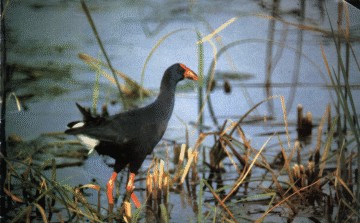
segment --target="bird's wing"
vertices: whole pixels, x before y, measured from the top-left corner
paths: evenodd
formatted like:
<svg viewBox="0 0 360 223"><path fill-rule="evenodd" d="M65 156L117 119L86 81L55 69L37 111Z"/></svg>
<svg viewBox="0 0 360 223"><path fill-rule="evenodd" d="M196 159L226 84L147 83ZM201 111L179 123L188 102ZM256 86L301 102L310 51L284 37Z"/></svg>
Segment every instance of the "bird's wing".
<svg viewBox="0 0 360 223"><path fill-rule="evenodd" d="M85 135L98 140L116 143L125 143L137 137L140 137L139 130L144 123L145 123L140 112L125 112L117 115L111 116L108 118L94 118L88 121L85 121L83 126L75 127L78 122L72 122L73 127L65 131L66 134L76 135L81 134Z"/></svg>

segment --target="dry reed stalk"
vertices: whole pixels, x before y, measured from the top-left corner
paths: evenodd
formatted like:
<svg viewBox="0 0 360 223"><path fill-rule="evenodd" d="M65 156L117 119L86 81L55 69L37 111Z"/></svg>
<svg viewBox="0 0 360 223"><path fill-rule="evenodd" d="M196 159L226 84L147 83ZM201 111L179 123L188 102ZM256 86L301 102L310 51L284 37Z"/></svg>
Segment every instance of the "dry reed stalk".
<svg viewBox="0 0 360 223"><path fill-rule="evenodd" d="M153 179L152 177L153 185L152 196L154 201L156 202L158 198L158 172L157 163L154 168Z"/></svg>
<svg viewBox="0 0 360 223"><path fill-rule="evenodd" d="M148 198L151 194L153 189L153 175L149 173L148 175L147 173L146 180L146 193L148 194L146 194Z"/></svg>
<svg viewBox="0 0 360 223"><path fill-rule="evenodd" d="M230 131L230 132L234 130L232 129L236 129L236 128L239 124L240 123L236 122L231 121L230 125L228 127L224 128L225 126L223 126L220 132L219 134L218 132L219 137L223 137L226 133ZM225 123L223 124L225 125Z"/></svg>
<svg viewBox="0 0 360 223"><path fill-rule="evenodd" d="M159 172L159 167L158 169L159 161L157 160L156 159L155 164L153 168L153 176L154 188L158 188Z"/></svg>
<svg viewBox="0 0 360 223"><path fill-rule="evenodd" d="M318 180L311 184L307 186L302 188L288 196L275 205L268 209L260 218L255 221L255 223L259 223L263 222L263 220L266 216L267 215L273 210L282 204L295 195L299 195L301 191L305 190L317 184L322 180L320 179L318 179Z"/></svg>
<svg viewBox="0 0 360 223"><path fill-rule="evenodd" d="M37 208L41 215L42 219L42 220L44 223L48 223L48 221L46 217L46 214L44 208L40 205L36 203L34 203L35 207Z"/></svg>
<svg viewBox="0 0 360 223"><path fill-rule="evenodd" d="M286 159L288 159L287 156L287 155L284 148L281 146L281 153L284 161L283 164L284 162L283 167L284 168L286 163L288 163L290 162Z"/></svg>
<svg viewBox="0 0 360 223"><path fill-rule="evenodd" d="M315 165L314 161L310 161L307 163L308 179L308 184L310 184L315 180L317 176L315 174Z"/></svg>
<svg viewBox="0 0 360 223"><path fill-rule="evenodd" d="M124 220L127 222L131 222L132 215L131 208L131 203L127 201L124 201L124 207L125 213Z"/></svg>
<svg viewBox="0 0 360 223"><path fill-rule="evenodd" d="M300 104L298 104L297 109L297 123L298 129L301 129L302 128L303 112L303 106Z"/></svg>
<svg viewBox="0 0 360 223"><path fill-rule="evenodd" d="M181 146L175 143L173 147L174 154L173 159L173 161L174 165L178 165L179 163L179 159L181 150Z"/></svg>
<svg viewBox="0 0 360 223"><path fill-rule="evenodd" d="M32 207L30 206L28 206L26 212L26 218L25 216L26 220L26 223L31 223L30 216L32 211Z"/></svg>
<svg viewBox="0 0 360 223"><path fill-rule="evenodd" d="M192 182L196 182L198 178L197 169L198 156L198 152L196 150L196 153L194 155L194 163L193 161L191 167L192 171L192 175L191 178Z"/></svg>
<svg viewBox="0 0 360 223"><path fill-rule="evenodd" d="M330 78L331 78L331 72L330 68L326 55L324 51L324 49L322 45L323 44L320 44L320 48L324 62L325 63L325 67Z"/></svg>
<svg viewBox="0 0 360 223"><path fill-rule="evenodd" d="M241 172L233 159L232 156L226 148L226 145L224 145L224 141L220 139L220 142L223 149L227 155L232 164L239 175L241 174Z"/></svg>
<svg viewBox="0 0 360 223"><path fill-rule="evenodd" d="M352 200L356 201L354 200L356 199L355 195L348 186L346 182L344 182L342 178L340 176L336 175L336 177L338 181L343 187L347 191L348 195L350 195Z"/></svg>
<svg viewBox="0 0 360 223"><path fill-rule="evenodd" d="M252 146L250 146L250 141L246 139L246 138L245 134L244 134L242 129L238 126L236 127L238 128L236 128L239 135L243 141L243 143L246 149L248 149Z"/></svg>
<svg viewBox="0 0 360 223"><path fill-rule="evenodd" d="M205 181L204 180L205 185L209 188L210 192L212 193L214 197L224 209L230 216L233 220L233 221L237 222L237 220L236 219L232 213L226 205L224 200L221 200L221 199L216 193L210 185Z"/></svg>
<svg viewBox="0 0 360 223"><path fill-rule="evenodd" d="M87 214L80 212L82 211L78 212L78 213L83 216L89 215L89 216L91 215L93 219L98 220L99 220L97 216L92 213L96 213L96 211L92 206L87 200L85 196L83 195L82 190L84 188L95 188L100 190L100 187L96 185L88 184L83 186L86 186L84 187L79 187L75 188L74 193L74 199L76 207L74 208L79 209L78 204L79 203L86 207L88 209L85 209L85 210ZM110 208L110 205L109 206Z"/></svg>
<svg viewBox="0 0 360 223"><path fill-rule="evenodd" d="M267 139L267 140L263 145L256 155L243 176L244 177L238 178L238 179L236 183L231 190L222 201L223 202L224 202L232 195L243 182L246 178L247 176L250 172L253 166L263 150L272 137L272 136Z"/></svg>
<svg viewBox="0 0 360 223"><path fill-rule="evenodd" d="M328 115L327 118L327 122L328 126L327 127L328 131L330 131L332 123L331 118L332 120L331 113L331 106L329 103L326 108L326 111Z"/></svg>
<svg viewBox="0 0 360 223"><path fill-rule="evenodd" d="M170 163L169 152L169 147L166 143L166 154L165 161L163 161L165 165L166 163L166 169L167 171L166 172L170 171L169 170Z"/></svg>
<svg viewBox="0 0 360 223"><path fill-rule="evenodd" d="M16 102L17 108L19 113L22 109L21 103L15 92L11 92L9 95L9 99L11 95L12 96L13 96Z"/></svg>
<svg viewBox="0 0 360 223"><path fill-rule="evenodd" d="M300 169L298 164L294 164L294 166L292 168L294 179L294 180L298 186L298 180L300 177L300 172L299 168Z"/></svg>
<svg viewBox="0 0 360 223"><path fill-rule="evenodd" d="M287 171L289 182L290 187L289 188L282 196L284 196L292 189L295 193L299 192L299 188L297 186L295 181L294 180L294 175L292 170L290 166L291 166L291 162L292 158L294 155L295 151L297 151L300 146L300 143L297 139L294 144L294 146L288 158L285 158L285 163L284 165ZM305 199L303 195L299 193L299 195L303 201ZM294 167L296 165L295 163Z"/></svg>
<svg viewBox="0 0 360 223"><path fill-rule="evenodd" d="M197 156L197 154L198 152L193 149L189 148L188 151L188 161L184 169L183 175L182 176L180 180L180 184L183 184L184 181L186 176L187 175L192 163L195 156Z"/></svg>
<svg viewBox="0 0 360 223"><path fill-rule="evenodd" d="M312 114L309 110L306 114L305 119L307 124L311 126L313 125L313 121Z"/></svg>
<svg viewBox="0 0 360 223"><path fill-rule="evenodd" d="M285 101L284 96L280 96L280 100L282 108L283 113L283 117L285 126L285 130L287 138L288 146L289 150L291 148L290 133L289 135L288 124L286 110Z"/></svg>
<svg viewBox="0 0 360 223"><path fill-rule="evenodd" d="M186 156L187 154L187 159L189 160L191 155L192 155L193 150L190 148L187 150Z"/></svg>
<svg viewBox="0 0 360 223"><path fill-rule="evenodd" d="M12 200L12 201L20 203L24 203L23 199L22 199L19 197L15 195L9 190L5 188L3 188L6 195L10 197Z"/></svg>
<svg viewBox="0 0 360 223"><path fill-rule="evenodd" d="M283 169L286 169L287 172L292 186L296 188L294 185L294 181L292 175L292 171L290 167L291 159L292 158L288 158L287 153L286 155L285 149L281 140L278 137L280 148L281 148L281 152L284 160ZM274 172L270 165L266 162L264 164L265 167L271 174L273 181L277 187L279 195L282 197L280 198L284 197L288 190L289 191L290 191L290 187L287 191L284 192L284 190L279 181L278 182L278 177ZM296 208L289 202L286 203L293 212L295 212ZM292 149L292 154L295 150L294 149L295 147L296 149L299 142L295 142L293 150ZM289 156L292 157L292 156L293 155Z"/></svg>
<svg viewBox="0 0 360 223"><path fill-rule="evenodd" d="M179 156L179 161L178 166L182 166L184 159L186 148L186 144L182 144L181 147L180 155Z"/></svg>
<svg viewBox="0 0 360 223"><path fill-rule="evenodd" d="M108 73L101 69L99 69L99 65L105 67L109 67L106 63L87 54L83 53L79 53L78 56L80 59L93 68L94 68L112 83L116 85L116 81L115 78L108 74ZM144 96L148 96L151 95L151 92L141 86L127 75L122 72L115 69L114 70L115 74L116 74L128 83L131 87L131 89L125 86L120 84L120 87L123 92L128 95L132 93L132 88L140 90Z"/></svg>
<svg viewBox="0 0 360 223"><path fill-rule="evenodd" d="M180 149L179 158L178 156L178 161L176 169L172 182L176 183L176 181L177 183L179 178L182 173L182 167L185 155L186 148L186 144L182 144Z"/></svg>
<svg viewBox="0 0 360 223"><path fill-rule="evenodd" d="M336 189L338 186L338 178L337 176L341 177L341 160L342 159L338 158L336 160L336 165L335 176L336 176L334 181L334 185ZM340 146L340 150L342 150L344 149L345 143L346 142L343 142L341 148ZM340 154L343 154L342 151L340 151L339 155Z"/></svg>
<svg viewBox="0 0 360 223"><path fill-rule="evenodd" d="M162 160L159 160L158 165L154 168L157 168L158 169L157 184L155 187L158 192L157 193L158 205L162 204L161 203L161 199L163 191L162 190L163 175L164 171L163 173L163 167L164 169L163 165L161 165Z"/></svg>
<svg viewBox="0 0 360 223"><path fill-rule="evenodd" d="M272 177L272 179L276 186L281 196L283 193L283 188L278 180L278 175L276 175L274 171L269 164L266 159L262 154L260 154L262 161L261 163L255 162L254 165L261 168L265 168L268 172L269 171ZM247 148L246 153L246 155L244 161L244 168L240 177L241 178L246 173L249 166L250 150L257 151L254 149L249 145L249 148ZM284 159L285 161L286 155L284 150L281 146L285 158ZM243 136L242 130L241 133ZM291 206L290 203L289 206Z"/></svg>
<svg viewBox="0 0 360 223"><path fill-rule="evenodd" d="M194 151L198 149L198 148L202 143L207 136L215 133L200 133L200 134L196 142L194 147Z"/></svg>
<svg viewBox="0 0 360 223"><path fill-rule="evenodd" d="M165 204L169 203L168 202L169 192L169 176L167 173L164 178L164 182L162 187L163 193L163 199Z"/></svg>
<svg viewBox="0 0 360 223"><path fill-rule="evenodd" d="M296 152L297 150L297 163L299 166L302 162L301 161L301 149L302 147L300 143L299 142L299 147L298 145Z"/></svg>
<svg viewBox="0 0 360 223"><path fill-rule="evenodd" d="M224 29L232 23L237 20L237 17L234 17L230 19L221 25L217 28L211 33L200 40L195 43L197 44L201 44L212 39L212 38Z"/></svg>
<svg viewBox="0 0 360 223"><path fill-rule="evenodd" d="M322 177L324 169L325 169L326 160L328 156L328 154L330 147L329 141L328 141L325 146L323 153L322 157L321 155L321 160L319 166L319 172L318 177ZM323 127L325 124L325 120L326 122L328 115L329 117L329 110L326 108L325 112L322 118L321 119L318 130L318 140L321 140L322 130L323 132ZM320 149L320 148L316 147L318 154ZM320 146L320 142L319 143L318 141L317 146ZM317 165L317 163L314 164ZM333 136L328 136L331 137ZM330 134L332 134L331 132Z"/></svg>
<svg viewBox="0 0 360 223"><path fill-rule="evenodd" d="M238 160L243 167L244 169L247 164L249 152L251 150L247 149L246 150L246 154L243 156L237 152L235 148L229 140L230 139L224 138L221 139L224 141L225 141L226 145L230 148L233 154ZM240 175L242 171L238 172Z"/></svg>
<svg viewBox="0 0 360 223"><path fill-rule="evenodd" d="M301 181L301 186L303 187L307 185L307 177L305 169L306 168L302 165L300 165Z"/></svg>
<svg viewBox="0 0 360 223"><path fill-rule="evenodd" d="M97 214L101 213L100 212L100 205L101 207L100 198L100 187L99 185L91 184L85 184L78 188L78 190L84 189L85 188L89 188L97 191L98 193L98 197L97 201L98 199L97 210ZM88 203L85 197L84 196L85 202L86 203Z"/></svg>
<svg viewBox="0 0 360 223"><path fill-rule="evenodd" d="M295 23L286 21L278 17L274 17L270 15L261 14L257 14L251 14L260 18L264 18L270 20L276 20L284 24L295 27L302 30L306 30L310 31L317 32L327 35L335 35L327 30L322 29L318 27L314 26L307 25Z"/></svg>
<svg viewBox="0 0 360 223"><path fill-rule="evenodd" d="M160 160L159 167L159 174L158 178L159 176L158 183L158 188L159 188L161 189L163 184L164 168L164 161L162 160Z"/></svg>
<svg viewBox="0 0 360 223"><path fill-rule="evenodd" d="M290 185L294 185L293 176L291 169L291 161L294 155L295 151L297 151L300 146L300 143L297 139L294 144L294 146L290 153L289 157L288 158L284 157L285 159L284 165L287 171L289 177L290 183ZM298 189L296 188L292 188L296 190ZM284 153L285 155L285 152Z"/></svg>
<svg viewBox="0 0 360 223"><path fill-rule="evenodd" d="M353 170L352 166L353 167L352 163L353 157L355 154L354 152L351 152L348 163L348 174L347 172L348 178L348 186L349 184L351 189L353 192L352 188L353 190L353 178L352 176Z"/></svg>

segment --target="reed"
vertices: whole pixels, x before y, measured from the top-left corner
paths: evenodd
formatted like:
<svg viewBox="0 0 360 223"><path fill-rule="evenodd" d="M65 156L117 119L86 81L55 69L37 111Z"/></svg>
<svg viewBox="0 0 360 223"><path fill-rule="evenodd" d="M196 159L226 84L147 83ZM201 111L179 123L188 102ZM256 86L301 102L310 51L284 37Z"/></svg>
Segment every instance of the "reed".
<svg viewBox="0 0 360 223"><path fill-rule="evenodd" d="M202 108L204 105L203 87L205 83L204 74L204 52L203 45L204 44L200 43L198 45L198 74L199 78L198 83L198 112L199 116L198 118L198 122L201 127L200 127L199 131L202 132L202 127L204 123L204 113ZM196 31L198 40L199 42L201 38L201 34L198 30Z"/></svg>
<svg viewBox="0 0 360 223"><path fill-rule="evenodd" d="M115 74L119 77L125 81L125 84L119 84L122 91L124 95L128 98L135 98L140 97L140 93L143 97L148 97L153 94L152 93L151 91L142 87L135 81L126 74L116 69L114 69ZM116 84L116 80L110 75L107 73L105 69L110 67L109 66L109 65L99 59L97 59L87 54L83 53L79 53L78 56L79 58L98 74L100 74L110 81L112 84Z"/></svg>
<svg viewBox="0 0 360 223"><path fill-rule="evenodd" d="M100 186L92 184L87 184L79 187L73 188L67 185L61 185L56 179L56 164L54 160L40 167L34 166L31 159L27 158L25 160L9 159L5 159L9 167L5 180L7 187L7 194L14 203L12 208L18 212L10 222L17 222L22 219L27 219L29 220L33 218L33 207L37 210L35 214L41 218L43 222L51 222L53 216L55 203L59 207L64 208L67 218L74 220L89 219L94 222L103 222L104 216L101 215L100 210L101 208L99 200L100 194ZM82 191L86 189L91 189L98 192L98 204L96 205L90 204L84 196ZM49 165L52 165L51 172L51 178L49 178L43 174L43 170ZM60 213L56 213L59 217Z"/></svg>
<svg viewBox="0 0 360 223"><path fill-rule="evenodd" d="M336 113L337 117L343 116L342 120L339 118L337 123L338 127L337 127L339 135L339 145L340 151L339 158L340 156L339 169L341 166L343 170L346 168L344 148L351 146L350 142L354 142L356 146L357 154L360 154L360 128L358 118L358 114L356 109L353 95L349 81L349 66L350 56L357 63L359 72L360 68L357 62L358 60L352 48L350 40L349 42L350 37L349 16L346 5L339 4L339 15L338 19L339 25L342 18L343 8L346 19L345 33L341 25L338 26L339 32L344 36L337 36L331 23L330 24L331 32L333 33L332 37L337 55L337 64L331 65L328 62L326 54L322 46L321 45L321 50L325 66L334 91L336 95L338 105ZM356 187L356 200L359 204L360 198L360 182L357 180ZM353 137L349 140L343 135L343 131L348 128L352 131ZM346 171L339 171L339 176L345 180L349 178L346 173ZM344 55L341 50L341 43L345 38L345 44L346 50ZM357 156L357 168L360 169L360 156ZM360 212L356 210L357 216L360 216ZM327 14L329 21L331 21L329 15ZM352 54L349 54L351 50ZM336 65L337 69L334 68Z"/></svg>
<svg viewBox="0 0 360 223"><path fill-rule="evenodd" d="M97 41L109 67L113 75L114 80L119 92L119 95L124 107L127 108L127 103L126 105L125 99L122 93L121 88L113 67L109 58L102 42L99 34L97 30L94 22L92 18L89 10L84 0L80 0L82 8L93 31Z"/></svg>

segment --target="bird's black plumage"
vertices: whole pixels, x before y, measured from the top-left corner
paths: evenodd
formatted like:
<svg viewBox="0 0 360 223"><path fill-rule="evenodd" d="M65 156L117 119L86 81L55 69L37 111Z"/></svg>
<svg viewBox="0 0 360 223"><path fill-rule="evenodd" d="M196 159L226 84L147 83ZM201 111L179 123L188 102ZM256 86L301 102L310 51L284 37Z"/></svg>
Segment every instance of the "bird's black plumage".
<svg viewBox="0 0 360 223"><path fill-rule="evenodd" d="M81 121L68 123L70 128L64 132L73 135L82 135L97 140L97 144L94 149L101 155L107 155L115 159L115 164L114 171L118 173L122 169L128 164L130 172L136 174L138 170L148 154L152 152L154 148L161 139L166 129L174 107L175 91L177 83L185 78L197 80L196 74L182 64L174 64L167 69L164 74L161 82L160 93L156 100L151 104L147 106L114 115L107 118L101 117L95 117L91 116L90 112L77 104L77 105L83 116L83 125L78 125Z"/></svg>

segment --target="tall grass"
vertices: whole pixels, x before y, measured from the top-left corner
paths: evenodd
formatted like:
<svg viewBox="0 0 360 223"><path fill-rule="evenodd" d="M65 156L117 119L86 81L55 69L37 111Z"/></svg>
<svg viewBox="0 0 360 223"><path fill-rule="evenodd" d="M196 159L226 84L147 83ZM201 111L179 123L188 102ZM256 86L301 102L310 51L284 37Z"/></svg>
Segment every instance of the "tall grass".
<svg viewBox="0 0 360 223"><path fill-rule="evenodd" d="M199 43L198 46L198 74L199 78L198 83L198 108L199 116L198 120L200 127L199 131L202 132L202 127L204 123L204 116L202 108L203 107L205 103L204 104L203 88L205 80L204 77L204 54L203 43ZM201 39L201 35L199 31L197 31L197 33L198 43Z"/></svg>
<svg viewBox="0 0 360 223"><path fill-rule="evenodd" d="M56 164L53 159L48 162L44 162L41 166L34 166L30 157L23 160L11 159L4 158L9 168L6 174L5 187L7 195L11 198L12 202L6 205L12 209L8 211L12 213L17 210L17 213L10 222L18 222L24 220L28 222L34 217L33 209L36 208L36 216L41 217L43 222L50 222L55 213L54 206L65 209L62 213L57 212L58 218L63 219L62 214L67 213L67 219L77 221L85 218L90 219L94 222L101 222L104 217L100 215L100 203L97 204L97 209L91 204L89 204L81 191L88 188L98 191L98 198L100 195L100 187L97 185L89 184L74 188L67 185L61 185L56 178ZM44 169L51 166L51 172L50 177L44 174Z"/></svg>
<svg viewBox="0 0 360 223"><path fill-rule="evenodd" d="M100 38L100 36L97 30L93 20L86 4L84 1L85 0L80 0L82 8L84 11L92 29L95 35L97 41L109 67L111 71L117 87L119 92L119 95L125 109L127 108L127 105L120 86L115 70L112 65L110 60L104 47Z"/></svg>
<svg viewBox="0 0 360 223"><path fill-rule="evenodd" d="M339 11L338 25L339 23L338 32L343 35L339 36L336 36L333 26L332 26L329 14L327 14L331 30L333 34L332 37L337 54L337 64L331 66L328 62L326 54L321 45L321 51L328 75L336 95L338 104L337 109L338 116L343 118L338 120L339 144L339 148L347 148L355 146L357 150L357 169L360 170L360 129L357 110L356 111L355 101L349 81L349 75L350 67L349 63L351 55L355 61L358 61L353 49L350 56L350 49L352 49L351 43L349 39L350 35L350 27L348 11L345 10L346 22L345 30L342 29L341 25L342 21L341 17L343 4L341 4ZM341 161L339 165L344 168L340 173L340 177L345 180L351 178L344 169L346 166L344 157L345 157L344 149L340 149L339 154ZM356 206L360 207L360 182L359 179L356 183ZM347 130L348 125L353 135L353 137L346 136L342 133ZM342 52L341 48L342 44L345 44L345 56ZM360 220L360 212L358 208L357 209L358 221ZM360 68L358 64L358 70L360 73ZM334 66L338 68L336 70ZM344 43L341 41L345 40ZM345 4L345 8L347 8Z"/></svg>

